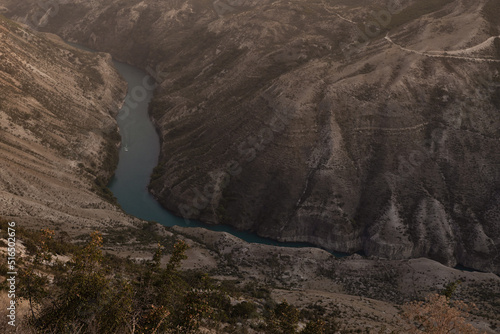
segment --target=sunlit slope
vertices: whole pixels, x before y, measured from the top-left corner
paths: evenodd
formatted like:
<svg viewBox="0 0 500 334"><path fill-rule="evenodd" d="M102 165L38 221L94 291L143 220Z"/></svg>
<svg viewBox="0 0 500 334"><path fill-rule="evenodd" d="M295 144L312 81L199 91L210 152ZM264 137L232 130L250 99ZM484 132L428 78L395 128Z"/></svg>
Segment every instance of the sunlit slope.
<svg viewBox="0 0 500 334"><path fill-rule="evenodd" d="M119 138L113 116L119 108L126 86L112 66L110 56L105 54L92 54L69 47L56 36L34 33L25 27L4 19L0 18L0 195L0 215L16 221L21 226L60 226L64 224L66 230L71 230L70 226L78 230L130 221L100 196L105 196L102 185L112 173L116 162L116 148Z"/></svg>

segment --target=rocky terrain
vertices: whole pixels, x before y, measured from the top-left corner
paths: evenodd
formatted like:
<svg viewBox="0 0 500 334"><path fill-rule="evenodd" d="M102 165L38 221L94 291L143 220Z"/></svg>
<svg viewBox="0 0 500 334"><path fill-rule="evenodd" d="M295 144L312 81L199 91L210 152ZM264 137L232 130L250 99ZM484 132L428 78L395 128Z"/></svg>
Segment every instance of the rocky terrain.
<svg viewBox="0 0 500 334"><path fill-rule="evenodd" d="M108 240L120 240L120 244L110 243L104 248L107 252L139 261L149 260L157 244L155 238L160 237L164 240L171 238L181 238L191 246L187 253L188 258L183 263L183 270L200 270L221 281L241 287L270 290L275 302L285 300L302 309L312 304L324 308L326 313L335 314L341 324L343 334L369 328L369 333L388 333L401 331L400 306L406 302L422 298L432 292L440 292L453 282L461 281L454 294L454 298L477 304L477 310L473 311L469 320L482 332L495 333L500 326L500 318L496 310L500 297L500 277L491 273L473 272L453 269L426 258L403 260L382 260L375 258L364 258L358 255L340 258L318 248L299 248L279 247L245 242L227 233L210 231L200 228L165 228L151 223L141 233L133 233L112 229L106 231ZM164 259L165 265L169 259Z"/></svg>
<svg viewBox="0 0 500 334"><path fill-rule="evenodd" d="M106 182L114 168L118 139L113 118L123 99L126 87L111 65L111 57L103 53L92 54L67 46L57 36L39 33L0 17L0 118L0 216L14 220L23 227L50 227L78 236L94 228L104 232L107 252L138 260L150 258L158 240L182 237L192 246L183 269L202 270L228 283L266 285L277 303L285 299L302 308L312 304L337 315L345 333L368 328L375 333L399 330L399 304L445 288L447 284L461 280L455 297L479 305L469 320L478 328L493 334L500 324L496 310L500 296L500 280L495 274L456 270L427 259L407 259L426 255L449 265L459 261L472 267L495 271L499 260L492 255L499 239L493 195L486 210L474 211L469 201L481 201L476 192L494 193L497 180L495 165L498 117L495 37L487 37L493 30L467 43L446 51L441 39L428 45L388 31L370 39L368 46L334 55L297 52L296 44L279 54L263 54L270 47L285 48L262 37L231 62L235 55L217 43L211 55L194 48L190 52L197 57L192 63L176 64L188 56L171 54L165 61L134 53L128 59L126 48L78 36L78 30L64 22L69 18L48 13L37 30L48 29L102 50L107 48L123 59L155 72L159 80L165 80L158 90L153 110L158 124L165 127L164 148L174 145L175 161L164 151L164 162L157 170L152 189L179 214L198 214L210 221L229 224L239 205L244 205L244 217L234 221L237 226L258 230L262 234L292 240L294 230L302 232L294 239L311 241L327 248L353 251L363 248L371 257L352 256L340 259L318 248L286 248L247 243L227 234L198 229L175 228L167 230L153 223L142 225L139 221L120 212L105 189ZM191 12L207 17L194 25L229 29L209 36L229 41L254 7L249 1L243 7L211 7L201 1L184 5L173 2L160 4L182 8L170 13L177 25L169 26L178 35L193 28L183 14ZM280 235L271 233L280 222L272 214L253 220L254 207L271 212L291 199L290 189L301 183L302 191ZM372 109L384 96L374 88L385 78L377 68L394 56L402 64L394 81L402 96L394 95L392 84L384 86L388 108ZM328 16L313 24L339 24L365 20L359 13L368 9L346 4L328 8ZM174 89L182 69L204 65L204 61L215 62L196 80ZM429 199L415 206L414 219L405 217L405 201L416 202L410 193L418 184ZM373 226L362 219L385 199L376 191L390 192L390 203ZM467 125L429 131L427 123L434 125L433 112L450 122L458 120L457 111ZM439 74L444 89L430 99L425 90L414 92L415 87L431 83ZM458 188L465 198L450 211L439 195L451 201L448 191ZM27 2L17 3L1 0L7 15L26 9ZM194 144L186 143L190 132L181 131L188 121L198 124ZM166 195L165 185L183 169L185 181L180 182ZM467 77L474 99L456 95ZM275 1L277 24L286 19L286 6ZM215 42L195 29L191 33L207 43L196 47L210 49ZM474 163L483 163L477 186L466 183L475 177ZM53 7L60 13L69 13L73 2L65 1ZM236 148L235 152L219 152L234 134ZM176 35L161 47L177 47L186 42ZM406 162L386 171L390 154ZM185 206L173 200L177 192L191 182L191 192L178 193ZM267 73L275 67L271 61L285 62L283 73ZM271 86L252 81L251 70L265 78ZM403 99L403 94L423 99L418 107ZM203 97L204 104L190 110L185 103ZM379 165L369 165L376 152L386 152ZM81 3L91 15L100 2ZM88 31L84 21L73 20L82 35ZM450 181L466 165L469 175ZM227 72L211 72L212 67L228 64ZM267 27L268 22L259 11L254 19ZM439 166L441 174L432 179L427 172ZM319 27L305 24L300 28L311 33ZM365 175L355 188L349 179ZM304 185L299 177L303 167L308 172ZM209 87L196 91L205 81L214 79ZM471 215L475 220L456 220L461 215ZM359 197L357 205L350 204L347 197ZM266 198L255 198L255 186ZM224 131L209 132L219 124ZM455 69L444 74L442 66ZM246 83L245 90L231 91ZM258 3L273 8L271 1ZM240 185L245 192L230 190ZM153 4L143 1L139 9ZM205 160L196 168L196 158ZM354 170L344 164L351 160ZM382 121L384 112L392 116ZM205 176L218 187L205 182ZM165 175L170 168L177 173ZM124 33L120 27L113 34ZM365 101L361 94L371 94Z"/></svg>
<svg viewBox="0 0 500 334"><path fill-rule="evenodd" d="M280 240L310 242L328 249L347 252L361 251L381 258L402 259L425 256L450 266L460 263L468 267L499 273L500 213L499 133L500 81L498 0L308 1L138 1L84 1L74 0L46 2L1 0L6 15L40 30L46 30L112 54L117 58L156 72L159 85L151 110L163 138L161 159L150 188L163 205L183 216L232 225Z"/></svg>
<svg viewBox="0 0 500 334"><path fill-rule="evenodd" d="M483 333L497 333L500 325L500 317L497 310L500 299L500 278L492 273L469 272L450 268L429 259L383 260L355 255L338 259L326 251L315 248L290 248L248 243L228 234L199 228L167 228L151 222L143 225L110 227L104 230L104 251L122 258L114 260L122 265L118 271L126 275L125 262L131 260L137 264L150 260L159 244L169 245L177 239L183 239L190 247L181 268L188 274L207 273L228 291L242 291L253 296L256 304L263 305L272 300L278 304L284 300L304 311L319 311L326 316L334 318L338 325L341 333L406 333L401 307L404 302L421 299L430 293L440 292L452 284L457 284L452 299L473 303L478 307L468 315L468 321ZM17 242L18 259L27 257L29 247L34 245L22 235ZM248 328L250 323L244 321L239 332L262 333ZM28 306L26 301L19 306L19 315L28 314ZM66 263L71 257L67 255L53 255L55 259ZM162 259L163 265L167 265L170 257L166 256ZM244 302L245 297L239 296L235 302ZM0 300L7 300L6 294L1 292ZM3 246L0 250L0 256L6 256ZM220 331L199 331L203 333L217 333ZM7 240L0 238L0 245ZM0 273L0 282L5 279ZM57 240L61 232L56 232Z"/></svg>
<svg viewBox="0 0 500 334"><path fill-rule="evenodd" d="M109 202L112 198L105 187L116 166L119 136L114 118L124 97L126 85L113 68L110 55L102 53L93 54L70 47L57 36L37 33L4 18L0 18L0 199L0 216L15 220L19 227L33 227L41 226L61 229L72 235L104 226L130 225L134 220L121 212L115 205Z"/></svg>

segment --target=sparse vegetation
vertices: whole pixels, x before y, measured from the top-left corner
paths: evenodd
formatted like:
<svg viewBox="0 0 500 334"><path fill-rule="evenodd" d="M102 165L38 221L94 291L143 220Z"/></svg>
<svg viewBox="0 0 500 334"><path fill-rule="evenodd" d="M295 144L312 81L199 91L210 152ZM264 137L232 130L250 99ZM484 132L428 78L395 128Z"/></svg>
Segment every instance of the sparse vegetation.
<svg viewBox="0 0 500 334"><path fill-rule="evenodd" d="M197 333L201 327L215 329L219 332L233 333L236 323L245 323L249 328L256 319L258 328L266 333L297 333L297 323L304 320L308 325L299 333L333 333L324 329L330 319L323 319L321 313L315 312L302 313L294 306L286 302L275 304L271 299L267 289L255 285L239 288L234 285L216 281L204 273L180 270L180 264L186 257L185 253L188 247L184 241L178 240L171 246L167 246L170 257L165 267L160 264L166 248L159 244L150 261L136 262L104 254L102 250L104 239L100 232L93 232L83 246L69 245L47 229L37 232L29 230L19 229L18 236L29 248L29 255L24 257L20 269L19 297L29 301L29 311L23 324L27 330L39 333L178 333ZM53 258L57 251L70 255L70 261L64 262ZM6 222L2 221L1 226L4 234ZM240 302L232 303L230 298L237 298Z"/></svg>
<svg viewBox="0 0 500 334"><path fill-rule="evenodd" d="M461 301L453 300L444 295L433 294L426 298L425 301L417 301L406 304L403 309L403 313L409 325L407 332L412 334L423 333L437 334L448 333L475 334L480 332L467 322L465 317L467 312L469 312L476 306L467 304Z"/></svg>
<svg viewBox="0 0 500 334"><path fill-rule="evenodd" d="M108 187L107 188L108 181L105 177L101 176L97 176L94 181L95 185L93 189L96 193L104 199L113 204L118 205L116 197L114 195Z"/></svg>

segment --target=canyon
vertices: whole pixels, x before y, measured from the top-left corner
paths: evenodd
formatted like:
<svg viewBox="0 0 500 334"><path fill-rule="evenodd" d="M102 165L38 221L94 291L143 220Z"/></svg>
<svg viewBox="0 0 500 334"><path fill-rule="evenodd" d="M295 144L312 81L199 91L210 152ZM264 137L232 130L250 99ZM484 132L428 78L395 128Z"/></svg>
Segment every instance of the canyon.
<svg viewBox="0 0 500 334"><path fill-rule="evenodd" d="M500 216L499 172L499 47L499 19L493 14L500 4L496 0L386 1L184 1L51 1L42 6L34 1L7 1L2 1L4 15L32 26L111 54L116 58L154 73L159 84L150 111L163 140L160 159L149 188L162 205L179 215L217 224L227 224L282 241L308 242L326 249L345 252L363 251L366 255L394 260L427 257L452 267L458 264L483 271L500 272L498 220Z"/></svg>
<svg viewBox="0 0 500 334"><path fill-rule="evenodd" d="M238 284L262 283L271 288L275 301L286 299L297 305L315 304L339 312L346 331L367 327L376 332L398 329L398 304L440 291L452 282L462 281L454 296L459 299L475 302L479 308L471 322L480 329L493 334L500 324L497 308L499 297L499 168L499 21L493 13L499 1L434 1L432 6L419 7L418 1L226 1L18 1L0 0L0 13L21 23L0 17L0 215L27 228L52 228L79 243L90 230L103 231L106 252L139 261L150 259L159 239L181 238L191 246L183 269L202 270L217 279ZM160 163L153 172L150 190L165 207L181 216L218 224L227 224L282 241L305 241L328 250L359 253L340 259L319 248L288 248L249 243L228 234L199 228L168 228L124 214L106 187L116 167L120 138L115 118L124 101L126 84L113 67L111 56L146 70L158 83L149 111L161 137ZM58 36L104 52L90 53L68 46ZM469 270L452 269L458 262Z"/></svg>

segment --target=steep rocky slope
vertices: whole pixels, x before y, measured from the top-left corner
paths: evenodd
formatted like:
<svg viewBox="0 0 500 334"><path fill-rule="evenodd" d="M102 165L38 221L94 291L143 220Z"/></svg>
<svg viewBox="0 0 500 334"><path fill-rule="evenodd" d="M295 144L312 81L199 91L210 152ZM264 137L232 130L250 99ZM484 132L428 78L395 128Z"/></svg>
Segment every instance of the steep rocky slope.
<svg viewBox="0 0 500 334"><path fill-rule="evenodd" d="M192 248L188 253L188 259L184 265L189 269L202 267L215 277L236 280L242 284L246 282L266 282L268 286L290 290L279 294L278 300L286 299L290 301L308 303L314 300L326 307L333 298L334 304L342 307L342 322L357 325L366 320L359 308L369 303L366 298L399 305L408 300L420 299L432 292L442 291L450 282L461 282L454 295L458 299L476 303L478 308L475 321L477 326L488 333L496 333L500 324L500 317L496 311L500 293L500 277L492 273L470 272L447 267L429 259L389 260L363 258L357 254L339 259L323 250L315 248L289 248L247 243L231 235L197 228L186 228L174 227L173 231L185 235ZM385 313L379 321L389 327L394 326L393 317L390 311L381 305L371 305L378 312ZM345 297L358 300L352 311L346 311ZM114 250L122 254L124 250ZM379 333L378 329L369 333Z"/></svg>
<svg viewBox="0 0 500 334"><path fill-rule="evenodd" d="M198 286L200 280L211 282L210 289L215 292L222 290L231 300L232 304L247 301L257 304L257 312L249 320L229 311L225 317L210 317L217 322L204 321L202 326L208 326L212 331L200 329L197 333L268 333L259 324L266 320L261 313L272 306L274 301L279 304L284 300L304 310L306 319L309 311L318 310L316 315L329 322L334 322L341 333L406 333L407 325L401 312L401 302L424 298L427 294L441 291L447 287L454 286L453 299L476 303L477 308L465 317L482 333L496 333L500 322L500 316L497 311L500 294L500 277L490 273L468 272L447 267L428 259L419 259L392 261L362 258L358 255L340 259L319 248L291 248L247 243L226 233L210 231L200 228L179 228L167 229L157 224L147 223L142 230L129 231L112 228L104 239L104 250L120 257L106 257L107 277L124 278L134 282L138 268L143 278L145 261L150 260L157 249L159 242L165 246L164 252L168 254L175 240L184 240L190 247L187 253L188 258L182 261L182 268L192 270L185 285L177 282L179 294L187 286ZM18 260L23 258L23 263L29 263L28 253L40 239L33 240L38 234L24 230L18 234ZM70 260L76 249L68 245L50 242L49 250L57 250L52 259L72 266ZM24 306L17 304L17 317L21 321L26 316ZM50 265L44 268L39 266L37 271L56 276ZM149 285L147 290L154 294L162 292L159 287ZM169 256L163 256L160 261L165 268L169 262ZM183 308L176 303L174 314L182 314ZM134 294L141 297L140 304L150 292ZM54 295L60 293L56 287L49 285ZM0 247L0 255L6 256L7 249ZM238 321L237 328L229 326L234 320ZM128 322L133 315L124 318L120 323ZM201 273L208 273L215 280L209 279ZM331 328L324 333L338 333ZM7 291L0 299L7 299ZM144 285L130 284L135 288ZM0 281L6 279L0 273ZM143 308L134 307L133 312ZM7 241L0 237L0 243Z"/></svg>
<svg viewBox="0 0 500 334"><path fill-rule="evenodd" d="M106 181L114 170L117 159L116 147L119 137L113 116L118 110L125 93L126 84L114 70L109 54L92 54L68 46L57 36L30 32L27 28L0 17L0 192L0 215L16 221L20 227L29 226L59 227L70 233L112 225L118 222L126 225L133 221L104 199Z"/></svg>
<svg viewBox="0 0 500 334"><path fill-rule="evenodd" d="M499 162L500 52L498 0L380 1L151 1L53 1L50 9L35 2L2 0L7 15L101 50L145 68L152 67L161 83L151 109L163 138L161 162L150 185L153 192L166 207L182 215L216 223L226 223L281 240L307 241L326 248L349 252L361 250L368 254L391 259L426 256L451 266L459 263L478 269L500 272L500 230Z"/></svg>

